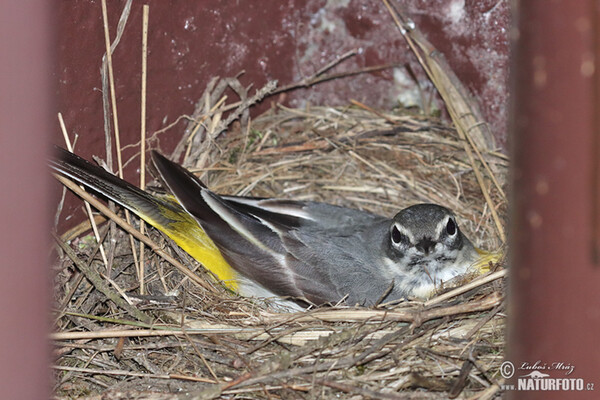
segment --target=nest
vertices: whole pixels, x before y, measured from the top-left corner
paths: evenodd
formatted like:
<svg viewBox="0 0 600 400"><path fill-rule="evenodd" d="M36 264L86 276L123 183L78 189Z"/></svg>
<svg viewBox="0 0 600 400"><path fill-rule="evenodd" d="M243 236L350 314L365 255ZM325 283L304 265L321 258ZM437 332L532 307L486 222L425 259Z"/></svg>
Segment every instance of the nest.
<svg viewBox="0 0 600 400"><path fill-rule="evenodd" d="M139 282L126 232L115 231L117 245L113 250L109 284L102 288L66 256L58 267L56 298L59 308L56 321L57 359L57 396L100 398L90 394L103 392L102 398L140 398L175 399L181 391L194 393L195 398L300 398L321 397L407 398L443 398L462 390L471 394L497 390L497 377L504 350L503 281L481 282L467 292L422 302L408 301L389 307L362 309L347 307L323 307L300 313L283 313L267 301L241 299L217 283L199 265L158 232L150 229L149 236L185 265L195 265L196 272L208 285L197 285L151 251L147 253L146 295L139 296ZM402 110L384 115L353 106L344 108L316 107L299 110L277 106L244 127L240 124L215 138L201 143L210 143L195 160L187 150L186 166L202 164L203 179L215 192L230 194L317 200L392 216L400 209L416 202L444 203L456 213L462 228L478 247L496 249L501 245L480 189L456 132L440 120L414 115ZM108 276L93 240L78 239L73 256ZM506 178L507 162L503 155L491 152L484 155L501 182ZM134 305L151 320L144 322L110 300L106 289ZM502 213L506 204L499 193L491 191ZM211 137L210 123L204 123L204 137Z"/></svg>
<svg viewBox="0 0 600 400"><path fill-rule="evenodd" d="M440 399L451 397L492 398L500 392L502 381L499 372L505 349L504 270L495 264L489 274L454 288L440 288L438 295L427 301L408 301L366 309L346 306L312 308L303 312L287 312L266 300L242 298L229 291L159 231L146 228L146 237L134 232L140 224L133 218L133 229L113 216L109 222L100 224L98 234L104 244L102 257L93 235L81 236L88 224L56 238L59 255L56 262L54 331L56 398L116 399L309 398ZM208 186L218 193L321 201L390 216L408 205L430 201L453 209L464 232L477 246L492 251L502 247L501 219L506 213L506 199L502 191L509 163L505 156L480 146L443 120L403 109L386 112L375 111L356 102L346 107L313 107L291 110L278 104L250 123L248 108L277 89L270 84L250 96L237 79L212 80L192 115L179 118L189 124L172 157L199 174ZM139 260L138 244L125 230L131 232L150 246ZM151 137L152 146L160 149L160 136L176 123ZM227 90L238 94L238 103L225 104ZM444 85L434 82L442 95ZM485 163L485 179L479 171ZM418 32L413 26L405 34Z"/></svg>

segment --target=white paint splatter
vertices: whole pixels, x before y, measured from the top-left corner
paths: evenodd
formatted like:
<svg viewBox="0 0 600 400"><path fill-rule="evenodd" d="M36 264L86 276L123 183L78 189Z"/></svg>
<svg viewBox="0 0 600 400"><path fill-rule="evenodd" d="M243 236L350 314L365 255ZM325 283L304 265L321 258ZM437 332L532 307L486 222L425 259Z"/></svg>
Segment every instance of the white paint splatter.
<svg viewBox="0 0 600 400"><path fill-rule="evenodd" d="M457 24L461 23L461 21L465 16L465 0L455 0L450 3L447 9L448 13L447 12L447 17L451 22L453 24Z"/></svg>

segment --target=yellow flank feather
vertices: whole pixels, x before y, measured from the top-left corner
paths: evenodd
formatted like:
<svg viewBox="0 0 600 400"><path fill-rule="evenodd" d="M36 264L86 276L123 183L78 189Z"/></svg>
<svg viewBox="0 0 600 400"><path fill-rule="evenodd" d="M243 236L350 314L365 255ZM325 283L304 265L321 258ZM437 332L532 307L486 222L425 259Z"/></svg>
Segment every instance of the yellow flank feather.
<svg viewBox="0 0 600 400"><path fill-rule="evenodd" d="M238 290L237 274L224 258L214 243L204 231L197 221L182 208L180 212L171 210L165 207L158 206L158 210L161 216L170 221L167 225L161 221L157 221L150 216L144 214L142 210L136 208L136 214L148 223L163 232L185 251L198 261L206 268L216 275L226 286L235 291ZM179 203L171 196L165 196L164 199L171 202L180 207Z"/></svg>

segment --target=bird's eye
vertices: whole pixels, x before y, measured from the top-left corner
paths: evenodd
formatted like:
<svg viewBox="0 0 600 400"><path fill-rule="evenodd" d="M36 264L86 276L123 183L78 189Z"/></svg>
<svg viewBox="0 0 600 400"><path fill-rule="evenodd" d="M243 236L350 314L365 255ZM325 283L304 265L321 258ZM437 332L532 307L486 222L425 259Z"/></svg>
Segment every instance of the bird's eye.
<svg viewBox="0 0 600 400"><path fill-rule="evenodd" d="M446 228L446 231L449 236L453 236L455 235L457 231L457 227L456 224L452 218L449 218Z"/></svg>
<svg viewBox="0 0 600 400"><path fill-rule="evenodd" d="M395 225L392 229L391 235L392 241L396 244L398 244L403 241L407 241L407 237L399 231L397 227Z"/></svg>

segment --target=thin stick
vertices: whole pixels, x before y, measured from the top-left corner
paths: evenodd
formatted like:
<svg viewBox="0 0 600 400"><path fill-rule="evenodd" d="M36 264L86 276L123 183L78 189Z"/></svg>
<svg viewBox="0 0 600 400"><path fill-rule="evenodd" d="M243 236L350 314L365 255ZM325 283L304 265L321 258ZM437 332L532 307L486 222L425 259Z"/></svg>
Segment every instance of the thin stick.
<svg viewBox="0 0 600 400"><path fill-rule="evenodd" d="M80 331L58 332L50 334L50 340L71 340L94 339L129 337L145 337L182 335L180 336L193 335L203 335L249 333L262 332L261 328L242 328L234 326L227 328L185 329L187 330L169 328L163 329L136 329L98 330L100 331Z"/></svg>
<svg viewBox="0 0 600 400"><path fill-rule="evenodd" d="M470 147L466 141L464 147L467 156L471 165L477 181L481 189L483 195L489 207L492 216L494 221L500 238L503 243L507 242L506 241L506 237L503 226L497 213L495 205L490 197L488 189L482 176L476 164ZM464 131L457 124L457 131L464 140L466 137Z"/></svg>
<svg viewBox="0 0 600 400"><path fill-rule="evenodd" d="M368 106L354 99L350 99L350 103L366 110L384 119L390 123L394 125L398 123L387 116Z"/></svg>
<svg viewBox="0 0 600 400"><path fill-rule="evenodd" d="M314 74L316 78L317 77L322 75L326 72L350 57L354 56L358 53L358 49L353 49L337 57L321 68Z"/></svg>
<svg viewBox="0 0 600 400"><path fill-rule="evenodd" d="M117 156L118 176L123 180L123 168L122 161L120 137L116 99L116 94L112 61L112 55L108 23L106 0L101 1L102 8L103 22L106 52L106 57L109 80L110 93L111 99L111 105L113 117L113 125L115 137L115 143ZM130 236L130 243L135 264L138 271L140 270L139 262L135 248L135 243L133 237ZM131 220L129 210L125 209L125 216L128 224L131 224Z"/></svg>
<svg viewBox="0 0 600 400"><path fill-rule="evenodd" d="M214 384L219 383L213 380L205 378L175 374L152 374L136 372L125 370L114 370L94 369L77 367L63 366L52 366L55 370L69 371L85 373L96 375L109 375L133 377L137 377L159 379L177 379L197 382L212 383Z"/></svg>
<svg viewBox="0 0 600 400"><path fill-rule="evenodd" d="M183 158L185 160L187 159L191 150L191 144L194 137L200 129L205 120L211 117L216 113L218 109L226 100L228 96L222 96L213 107L209 109L206 114L200 117L200 119L196 120L196 124L194 128L191 133L186 140L187 146L186 152Z"/></svg>
<svg viewBox="0 0 600 400"><path fill-rule="evenodd" d="M479 160L487 171L489 177L492 181L496 187L499 193L504 200L507 200L506 194L497 180L493 172L486 161L484 159L479 149L476 145L468 132L464 132L465 136L469 143L471 147L475 152Z"/></svg>
<svg viewBox="0 0 600 400"><path fill-rule="evenodd" d="M54 175L60 182L74 192L80 197L88 202L118 225L137 239L144 242L150 248L159 256L171 264L195 283L211 292L216 292L214 289L198 276L160 248L161 247L149 238L138 231L103 204L88 193L82 190L79 186L68 179L58 175Z"/></svg>
<svg viewBox="0 0 600 400"><path fill-rule="evenodd" d="M344 78L365 73L374 72L399 66L399 64L386 64L382 65L371 66L355 70L345 72L335 73L324 75L318 75L316 74L312 76L276 89L269 95L275 95L284 92L299 88L304 88L325 82L337 79ZM336 63L344 60L336 59Z"/></svg>
<svg viewBox="0 0 600 400"><path fill-rule="evenodd" d="M194 350L216 382L220 382L216 374L202 353L203 352L200 352L198 348L192 339L187 334L187 330L183 329L186 338L189 342Z"/></svg>
<svg viewBox="0 0 600 400"><path fill-rule="evenodd" d="M114 288L129 305L134 306L134 304L132 301L122 288L113 280L108 276L104 274L100 274L101 277L111 284Z"/></svg>
<svg viewBox="0 0 600 400"><path fill-rule="evenodd" d="M100 246L99 249L104 265L108 270L108 262L101 239L99 233L96 222L89 203L84 201L84 206L89 219L95 237L97 242ZM68 151L73 152L73 148L69 138L63 118L61 113L58 113L59 124L67 147ZM84 190L82 186L80 186L82 190Z"/></svg>
<svg viewBox="0 0 600 400"><path fill-rule="evenodd" d="M116 292L109 287L96 269L80 260L78 257L68 244L63 241L55 234L53 234L56 242L77 267L81 271L97 290L106 296L110 300L118 306L128 312L131 316L139 321L149 324L152 323L152 318L126 301ZM79 189L77 185L71 182L71 183L75 188ZM83 191L81 192L87 195L87 192Z"/></svg>
<svg viewBox="0 0 600 400"><path fill-rule="evenodd" d="M147 60L149 5L143 5L143 22L142 45L142 71L141 94L141 121L140 144L140 188L145 189L145 174L146 152L146 110L147 88ZM140 242L139 269L139 273L140 295L145 294L144 242ZM140 233L144 234L145 228L145 222L140 219Z"/></svg>
<svg viewBox="0 0 600 400"><path fill-rule="evenodd" d="M102 9L104 33L109 81L111 101L111 105L113 117L113 126L115 134L115 140L117 156L118 172L120 178L123 179L123 174L121 152L120 138L116 100L116 96L114 80L114 76L112 62L112 56L108 23L106 0L102 0L101 3Z"/></svg>
<svg viewBox="0 0 600 400"><path fill-rule="evenodd" d="M421 324L426 321L440 317L477 312L492 308L501 302L502 296L497 293L492 293L485 298L467 303L438 308L419 310L414 308L405 310L379 310L345 309L339 310L319 309L311 313L303 312L292 314L284 314L264 313L261 317L261 323L285 322L289 321L300 322L325 321L326 322L348 322L367 321L371 322L384 321L417 322ZM424 306L428 306L428 303L423 303Z"/></svg>
<svg viewBox="0 0 600 400"><path fill-rule="evenodd" d="M504 277L508 274L506 268L488 275L483 276L455 289L433 298L425 302L423 306L430 306L439 303L448 299L459 295L475 288L483 285L487 283Z"/></svg>

